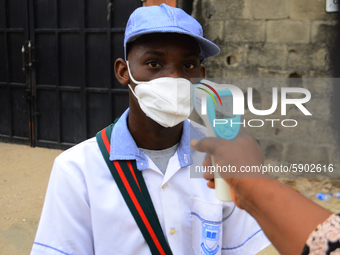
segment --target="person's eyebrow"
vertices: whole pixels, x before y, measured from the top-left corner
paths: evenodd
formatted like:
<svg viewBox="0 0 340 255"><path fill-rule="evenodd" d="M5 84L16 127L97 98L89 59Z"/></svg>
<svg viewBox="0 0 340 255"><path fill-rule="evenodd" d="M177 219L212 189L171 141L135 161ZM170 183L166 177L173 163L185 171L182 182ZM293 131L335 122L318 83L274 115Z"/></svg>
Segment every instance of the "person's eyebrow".
<svg viewBox="0 0 340 255"><path fill-rule="evenodd" d="M191 52L183 55L185 56L183 57L189 57L194 56L197 57L195 56L199 57L199 53L195 52Z"/></svg>
<svg viewBox="0 0 340 255"><path fill-rule="evenodd" d="M166 55L163 51L151 50L147 50L149 51L145 51L142 56L151 55L161 56L165 56ZM194 56L195 57L199 57L199 53L195 52L190 52L182 55L187 58L190 57Z"/></svg>
<svg viewBox="0 0 340 255"><path fill-rule="evenodd" d="M151 50L145 52L144 51L143 56L150 54L152 55L163 56L165 55L165 53L161 51Z"/></svg>

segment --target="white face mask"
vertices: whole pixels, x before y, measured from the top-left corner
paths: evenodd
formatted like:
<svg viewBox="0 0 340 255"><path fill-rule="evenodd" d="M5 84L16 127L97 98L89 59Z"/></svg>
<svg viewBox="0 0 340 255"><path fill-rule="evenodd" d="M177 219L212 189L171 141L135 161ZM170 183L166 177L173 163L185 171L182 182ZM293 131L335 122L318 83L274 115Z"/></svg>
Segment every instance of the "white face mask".
<svg viewBox="0 0 340 255"><path fill-rule="evenodd" d="M191 106L190 93L193 87L189 80L182 78L173 78L167 77L159 78L149 81L136 81L131 74L128 61L127 60L128 71L132 81L137 85L134 92L130 84L128 85L134 95L137 99L142 110L145 114L156 122L164 127L172 127L187 119L191 113L193 109Z"/></svg>

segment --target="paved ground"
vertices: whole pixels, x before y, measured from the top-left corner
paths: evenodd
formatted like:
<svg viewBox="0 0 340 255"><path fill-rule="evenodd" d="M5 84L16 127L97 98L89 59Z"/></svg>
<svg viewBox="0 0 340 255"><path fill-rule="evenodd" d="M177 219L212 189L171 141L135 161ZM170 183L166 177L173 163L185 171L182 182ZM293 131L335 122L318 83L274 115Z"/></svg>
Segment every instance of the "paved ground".
<svg viewBox="0 0 340 255"><path fill-rule="evenodd" d="M16 255L29 254L32 245L39 220L51 168L55 157L61 153L61 151L41 148L31 148L28 146L0 143L0 250L2 255Z"/></svg>
<svg viewBox="0 0 340 255"><path fill-rule="evenodd" d="M41 148L30 148L29 146L0 143L0 247L1 255L16 255L29 254L38 224L41 211L50 173L54 158L63 151L57 150ZM314 201L313 194L323 189L334 191L340 190L340 184L339 180L308 180L302 179L300 180L288 181L290 185L312 197ZM318 203L335 212L340 212L340 204L339 200L333 199L331 202L317 201ZM259 254L263 255L275 255L279 253L271 246Z"/></svg>

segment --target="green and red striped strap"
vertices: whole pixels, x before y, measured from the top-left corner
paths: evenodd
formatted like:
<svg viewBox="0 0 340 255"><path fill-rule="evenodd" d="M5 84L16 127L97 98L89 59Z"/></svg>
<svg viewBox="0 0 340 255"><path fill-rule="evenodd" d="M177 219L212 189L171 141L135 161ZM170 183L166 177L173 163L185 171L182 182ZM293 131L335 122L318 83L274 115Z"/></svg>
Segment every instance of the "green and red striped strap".
<svg viewBox="0 0 340 255"><path fill-rule="evenodd" d="M132 161L128 160L121 160L111 161L109 160L110 154L110 145L111 135L114 124L113 124L97 133L96 139L104 159L107 164L114 179L128 207L144 237L150 249L152 254L160 254L165 255L172 254L171 250L165 238L150 196L141 172L137 169L135 160Z"/></svg>

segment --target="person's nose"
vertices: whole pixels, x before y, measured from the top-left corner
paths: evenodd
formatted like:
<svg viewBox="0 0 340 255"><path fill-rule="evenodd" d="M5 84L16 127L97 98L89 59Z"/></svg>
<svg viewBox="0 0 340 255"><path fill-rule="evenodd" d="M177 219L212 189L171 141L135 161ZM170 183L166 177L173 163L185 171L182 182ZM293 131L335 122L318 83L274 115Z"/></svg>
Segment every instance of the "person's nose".
<svg viewBox="0 0 340 255"><path fill-rule="evenodd" d="M181 69L174 66L168 69L170 70L167 71L167 75L166 75L167 77L176 78L185 78L185 74L184 73L182 69L181 71Z"/></svg>

